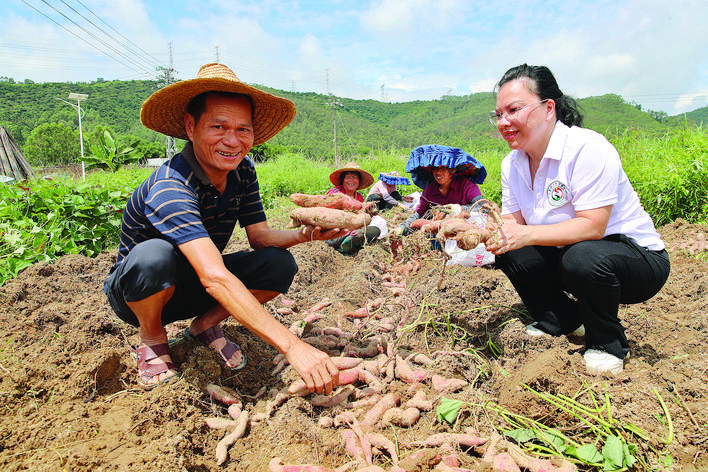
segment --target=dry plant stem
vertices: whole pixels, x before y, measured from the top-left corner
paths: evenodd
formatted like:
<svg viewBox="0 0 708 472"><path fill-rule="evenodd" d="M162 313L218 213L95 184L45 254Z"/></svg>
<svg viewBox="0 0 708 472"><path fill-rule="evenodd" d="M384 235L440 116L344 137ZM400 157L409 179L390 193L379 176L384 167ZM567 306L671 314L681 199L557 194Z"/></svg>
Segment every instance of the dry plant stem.
<svg viewBox="0 0 708 472"><path fill-rule="evenodd" d="M697 422L688 406L683 399L679 393L678 390L674 389L674 393L679 400L680 404L686 411L693 424L698 428L700 429L701 427L699 423Z"/></svg>

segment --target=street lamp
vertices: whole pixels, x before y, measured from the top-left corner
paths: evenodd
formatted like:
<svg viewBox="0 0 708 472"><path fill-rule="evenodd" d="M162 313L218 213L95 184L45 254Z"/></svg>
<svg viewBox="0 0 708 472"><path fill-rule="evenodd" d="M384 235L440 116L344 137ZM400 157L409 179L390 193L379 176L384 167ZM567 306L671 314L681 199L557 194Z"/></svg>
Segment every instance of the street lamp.
<svg viewBox="0 0 708 472"><path fill-rule="evenodd" d="M74 93L70 93L68 98L72 100L77 100L77 105L58 98L57 99L69 104L77 109L78 113L78 118L80 137L80 146L82 161L81 160L82 172L82 181L85 181L85 164L83 160L84 154L83 140L82 133L82 111L80 105L81 100L86 100L89 96L86 94Z"/></svg>

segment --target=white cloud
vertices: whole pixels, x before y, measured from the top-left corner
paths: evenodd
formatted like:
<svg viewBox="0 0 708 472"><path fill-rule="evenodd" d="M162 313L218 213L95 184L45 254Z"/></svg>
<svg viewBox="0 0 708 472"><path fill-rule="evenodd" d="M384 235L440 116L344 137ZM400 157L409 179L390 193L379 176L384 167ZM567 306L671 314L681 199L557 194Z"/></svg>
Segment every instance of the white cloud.
<svg viewBox="0 0 708 472"><path fill-rule="evenodd" d="M215 60L217 55L245 81L278 88L325 93L328 79L330 92L342 97L380 99L382 84L389 99L396 101L437 98L442 94L489 91L505 70L522 62L549 65L564 92L578 98L614 92L647 108L672 113L700 105L708 78L708 27L708 8L703 0L568 0L561 2L526 0L509 9L481 0L371 0L362 7L351 2L310 0L216 0L206 3L193 0L91 0L90 8L119 32L166 66L170 42L179 79L193 77L200 65ZM0 36L0 75L38 81L88 81L100 77L120 80L155 77L155 73L124 64L114 53L101 54L19 1L0 4L4 24ZM51 9L38 1L30 2L49 15Z"/></svg>

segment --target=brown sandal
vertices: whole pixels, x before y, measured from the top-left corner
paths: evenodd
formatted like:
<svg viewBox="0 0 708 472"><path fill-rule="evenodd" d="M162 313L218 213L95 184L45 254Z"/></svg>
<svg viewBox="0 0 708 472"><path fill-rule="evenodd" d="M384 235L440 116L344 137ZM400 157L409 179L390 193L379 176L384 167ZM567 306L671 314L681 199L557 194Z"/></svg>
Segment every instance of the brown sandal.
<svg viewBox="0 0 708 472"><path fill-rule="evenodd" d="M227 338L225 336L218 324L208 329L198 335L193 335L191 332L189 327L185 329L184 337L191 340L202 344L206 346L210 346L215 341L223 337L227 343L220 349L214 349L226 364L236 352L240 351L242 355L242 360L238 366L232 367L227 366L233 371L239 370L246 366L247 362L246 354L241 350L240 346Z"/></svg>
<svg viewBox="0 0 708 472"><path fill-rule="evenodd" d="M167 373L171 370L177 371L174 365L171 361L166 362L152 363L147 362L165 355L170 355L170 350L167 342L150 346L144 346L136 348L132 347L132 353L135 357L137 361L139 375L138 382L143 388L150 389L179 377L177 374L173 375L153 384L147 382L152 378L163 373Z"/></svg>

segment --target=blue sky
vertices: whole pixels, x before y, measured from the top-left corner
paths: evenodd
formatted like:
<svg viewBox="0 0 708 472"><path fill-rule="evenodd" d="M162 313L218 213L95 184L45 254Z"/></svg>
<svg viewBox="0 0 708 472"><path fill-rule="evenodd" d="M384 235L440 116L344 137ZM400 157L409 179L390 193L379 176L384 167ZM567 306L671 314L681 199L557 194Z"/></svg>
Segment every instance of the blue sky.
<svg viewBox="0 0 708 472"><path fill-rule="evenodd" d="M397 102L489 91L506 69L524 62L550 66L564 92L577 98L614 93L645 108L673 115L708 105L708 3L704 0L534 0L511 2L467 0L284 1L280 0L241 1L237 0L5 0L0 6L0 77L39 82L148 79L156 77L156 68L170 66L169 45L178 79L193 78L201 65L218 60L231 68L245 82L301 92L331 93L339 97Z"/></svg>

